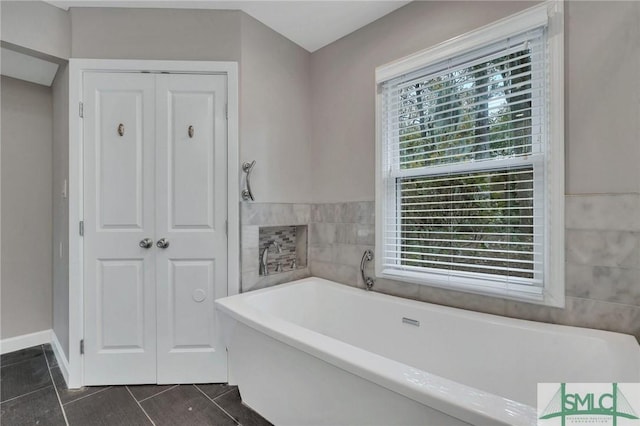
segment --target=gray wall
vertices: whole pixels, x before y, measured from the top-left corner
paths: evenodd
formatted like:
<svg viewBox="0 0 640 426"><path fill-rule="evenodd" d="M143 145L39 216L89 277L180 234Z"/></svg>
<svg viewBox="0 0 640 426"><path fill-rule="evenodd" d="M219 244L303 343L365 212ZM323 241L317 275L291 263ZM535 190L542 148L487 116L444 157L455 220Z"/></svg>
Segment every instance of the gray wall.
<svg viewBox="0 0 640 426"><path fill-rule="evenodd" d="M312 138L311 153L313 160L312 185L315 202L369 201L374 199L375 166L375 85L374 72L376 67L431 46L529 7L533 3L517 1L504 1L489 3L480 1L460 2L416 1L313 53L311 59L311 74Z"/></svg>
<svg viewBox="0 0 640 426"><path fill-rule="evenodd" d="M513 317L611 330L640 335L640 167L640 101L640 2L566 2L565 40L566 52L566 260L566 309L557 309L378 279L376 289L390 294ZM312 122L313 191L319 204L312 205L310 264L312 274L352 285L362 285L357 270L362 250L373 247L373 228L367 226L372 221L374 193L374 70L376 66L429 46L529 6L520 2L415 2L312 54Z"/></svg>
<svg viewBox="0 0 640 426"><path fill-rule="evenodd" d="M1 81L2 100L0 113L2 117L1 138L2 143L1 174L0 178L2 199L1 208L1 294L1 319L0 339L51 329L52 323L52 205L51 186L52 164L52 93L50 88L2 76Z"/></svg>
<svg viewBox="0 0 640 426"><path fill-rule="evenodd" d="M489 297L377 278L373 290L393 295L450 306L524 319L608 330L632 334L640 338L640 290L639 284L640 256L638 203L627 196L593 196L576 198L568 197L567 208L573 219L568 223L567 240L566 309L559 309ZM311 275L325 278L353 286L364 287L359 273L359 262L365 249L374 249L374 202L353 202L349 203L324 203L311 205L310 244L309 254ZM367 273L374 277L373 265L369 265ZM611 208L618 212L601 214Z"/></svg>
<svg viewBox="0 0 640 426"><path fill-rule="evenodd" d="M68 198L63 198L64 181L68 179L69 125L68 115L69 101L69 79L68 66L64 65L60 68L52 86L53 114L53 141L52 164L52 185L53 250L52 254L53 264L53 293L52 297L53 317L53 329L67 357L69 356L69 289L68 285L69 271L69 223L69 209Z"/></svg>
<svg viewBox="0 0 640 426"><path fill-rule="evenodd" d="M2 77L2 98L2 249L2 338L53 328L62 344L64 351L68 354L68 203L61 198L63 176L68 176L68 75L65 64L61 66L52 87L44 87ZM0 5L2 42L10 44L13 49L60 63L71 55L71 22L69 13L40 1L2 1ZM59 242L63 242L63 254L59 256Z"/></svg>
<svg viewBox="0 0 640 426"><path fill-rule="evenodd" d="M567 194L639 193L640 189L640 143L638 122L640 108L640 2L605 2L566 2L566 61L566 167ZM638 216L637 209L633 214Z"/></svg>
<svg viewBox="0 0 640 426"><path fill-rule="evenodd" d="M71 8L72 30L72 56L79 58L102 58L240 61L240 152L242 161L255 160L253 188L258 201L281 202L310 201L311 177L309 172L311 132L310 100L310 53L244 13L237 11L200 10L92 8Z"/></svg>
<svg viewBox="0 0 640 426"><path fill-rule="evenodd" d="M425 48L530 6L528 2L415 2L359 30L312 54L312 126L313 188L316 202L344 202L374 199L374 71L377 66ZM566 2L565 54L566 78L566 194L618 193L638 193L640 189L640 150L638 122L640 103L640 60L640 6L637 2Z"/></svg>
<svg viewBox="0 0 640 426"><path fill-rule="evenodd" d="M252 187L257 202L310 202L312 198L310 166L311 159L310 68L310 53L262 24L246 14L242 14L242 35L240 73L240 128L241 136L240 149L241 161L257 160L252 176Z"/></svg>
<svg viewBox="0 0 640 426"><path fill-rule="evenodd" d="M533 2L415 2L310 55L242 12L97 9L73 9L72 53L74 57L240 60L240 161L257 160L253 184L258 204L243 204L241 221L243 284L247 290L277 283L284 277L256 278L257 227L276 223L286 225L299 224L308 210L310 227L310 273L353 285L358 284L357 267L362 250L373 242L374 156L374 73L375 67L529 7ZM567 309L562 310L380 280L377 289L393 294L505 315L638 333L637 291L633 284L640 268L640 223L621 229L621 217L637 216L640 209L638 168L632 166L638 158L637 102L638 48L638 5L634 3L567 3L567 230ZM571 213L591 209L592 215ZM594 64L593 56L608 59ZM604 199L586 194L605 193ZM200 22L198 29L183 30Z"/></svg>
<svg viewBox="0 0 640 426"><path fill-rule="evenodd" d="M240 149L241 161L257 160L253 178L253 188L257 201L290 203L311 200L311 173L310 54L305 50L242 12L230 11L71 8L72 31L71 40L72 57L85 58L204 60L239 61L240 105ZM68 268L61 265L54 270L54 328L66 351L68 336ZM54 127L54 140L56 151L54 158L54 220L56 231L67 232L66 228L58 227L58 218L67 217L66 203L57 204L57 189L69 166L56 154L67 155L63 145L68 137L68 130L62 126ZM243 260L244 275L247 286L260 286L256 269ZM59 102L65 102L59 91L63 91L63 84L57 80L54 84L54 114ZM257 232L255 242L243 245L244 253L257 251ZM309 272L308 268L289 274L289 278L307 276ZM243 224L257 229L257 223L243 221ZM67 261L68 250L65 245L62 260ZM274 283L279 278L269 278L265 283Z"/></svg>
<svg viewBox="0 0 640 426"><path fill-rule="evenodd" d="M71 28L69 14L65 11L40 1L1 1L0 6L1 24L0 37L3 41L34 51L60 58L70 58L70 36Z"/></svg>
<svg viewBox="0 0 640 426"><path fill-rule="evenodd" d="M158 9L108 8L78 8L72 7L70 11L72 24L71 29L71 55L75 58L196 60L207 60L236 61L240 59L240 22L241 12L234 11Z"/></svg>
<svg viewBox="0 0 640 426"><path fill-rule="evenodd" d="M310 158L310 53L240 11L94 8L73 8L67 13L40 2L2 2L3 22L2 39L31 50L60 57L132 59L203 60L240 61L240 152L243 160L256 160L255 192L258 200L288 202L301 200L310 201L311 177L309 170ZM49 145L49 167L45 182L49 189L49 223L53 222L53 243L48 243L49 260L44 265L53 266L53 297L50 289L40 294L53 309L53 329L68 355L68 202L61 197L62 185L68 174L68 72L63 65L49 91L53 90L53 156ZM3 302L28 313L39 308L31 301L19 300L3 290ZM13 320L7 316L4 326L13 326ZM3 192L3 208L9 201ZM46 29L46 38L39 29ZM59 246L62 242L62 257ZM19 161L15 165L24 165Z"/></svg>
<svg viewBox="0 0 640 426"><path fill-rule="evenodd" d="M374 155L374 68L532 5L524 2L442 2L415 2L311 54L239 11L224 11L72 8L69 14L39 3L2 2L2 40L61 57L209 60L240 61L240 160L257 160L254 187L259 204L242 204L243 276L248 289L276 283L280 278L258 279L255 273L256 228L270 224L310 224L310 273L358 286L357 268L362 250L373 243ZM640 3L567 2L566 54L567 116L567 309L562 310L381 280L376 283L378 290L407 297L517 317L616 330L640 334L640 221L639 114L640 85ZM66 226L67 203L60 198L61 182L66 176L66 74L62 71L53 86L53 108L51 112L51 89L35 87L12 99L3 79L2 119L2 338L27 332L22 327L43 315L42 329L51 328L51 305L55 316L53 326L67 351L68 304ZM46 146L28 156L16 157L11 154L32 148L27 144L14 145L15 121L5 108L11 99L21 106L34 97L23 94L49 91L49 103L38 103L34 112L48 105L48 114L29 112L28 122L55 120ZM31 160L44 162L19 185L41 185L50 207L38 207L18 216L12 196L23 202L44 202L34 191L4 191L17 180L4 178L6 173L26 174ZM16 238L17 225L27 220L38 233L50 237L36 247L5 244L5 236ZM43 255L42 268L17 268L8 261L17 262ZM7 284L12 273L41 275L20 286ZM48 267L48 288L29 287L43 281ZM53 230L34 228L53 221ZM63 241L63 259L58 258L58 242ZM32 124L26 132L45 131ZM53 299L50 291L53 252ZM28 85L13 81L11 87ZM51 161L51 134L54 146ZM49 155L47 166L42 157Z"/></svg>
<svg viewBox="0 0 640 426"><path fill-rule="evenodd" d="M308 224L310 205L283 204L279 203L309 202L311 198L311 171L310 53L246 14L242 14L240 76L240 162L256 160L256 165L252 174L252 187L257 203L241 203L241 269L242 289L246 291L309 276L309 268L265 277L258 277L258 226ZM252 214L261 208L273 213L267 216Z"/></svg>

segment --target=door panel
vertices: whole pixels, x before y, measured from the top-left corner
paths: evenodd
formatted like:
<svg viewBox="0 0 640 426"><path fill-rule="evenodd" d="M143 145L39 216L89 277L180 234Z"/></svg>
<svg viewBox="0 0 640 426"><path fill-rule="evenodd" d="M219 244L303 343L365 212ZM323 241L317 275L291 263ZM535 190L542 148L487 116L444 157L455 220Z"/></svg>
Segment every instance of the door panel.
<svg viewBox="0 0 640 426"><path fill-rule="evenodd" d="M156 235L169 241L168 248L156 250L158 305L158 383L202 383L227 381L226 350L221 341L221 331L215 320L214 298L226 296L227 290L226 258L227 248L225 228L226 212L226 120L224 111L226 99L226 77L209 75L158 75L156 82L157 112L157 181ZM189 125L194 133L189 137Z"/></svg>
<svg viewBox="0 0 640 426"><path fill-rule="evenodd" d="M212 230L214 226L214 210L215 205L213 201L215 184L214 165L214 129L213 125L215 92L191 93L172 91L167 94L168 109L170 116L168 117L169 131L169 153L168 158L170 170L169 182L171 213L170 223L172 229L205 229ZM193 131L189 137L189 126Z"/></svg>
<svg viewBox="0 0 640 426"><path fill-rule="evenodd" d="M144 283L144 272L143 259L130 259L128 260L98 260L96 283L97 287L96 296L96 304L97 316L100 326L97 330L97 345L99 354L110 350L135 349L143 349L145 345L144 338Z"/></svg>
<svg viewBox="0 0 640 426"><path fill-rule="evenodd" d="M154 206L155 201L154 140L154 123L155 97L153 76L142 74L85 74L84 85L83 155L84 159L84 273L85 339L84 379L85 385L97 385L131 383L156 383L156 319L155 266L153 250L141 248L138 243L144 238L153 238L155 229ZM121 123L124 129L122 137L117 130Z"/></svg>
<svg viewBox="0 0 640 426"><path fill-rule="evenodd" d="M143 91L96 91L96 104L99 114L96 118L96 125L100 133L96 141L96 179L98 224L103 228L120 229L141 228L143 211L143 147ZM118 127L122 122L123 136L118 135Z"/></svg>
<svg viewBox="0 0 640 426"><path fill-rule="evenodd" d="M169 262L170 271L169 290L171 294L168 313L170 332L170 347L172 351L199 349L211 352L215 350L215 320L213 306L207 300L215 299L214 286L214 260L182 260Z"/></svg>

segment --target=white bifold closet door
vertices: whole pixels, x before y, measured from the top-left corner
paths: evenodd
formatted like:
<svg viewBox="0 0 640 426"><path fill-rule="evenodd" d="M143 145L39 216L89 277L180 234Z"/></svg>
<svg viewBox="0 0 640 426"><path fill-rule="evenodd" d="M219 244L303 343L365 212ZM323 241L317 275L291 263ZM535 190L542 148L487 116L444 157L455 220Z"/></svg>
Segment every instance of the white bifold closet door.
<svg viewBox="0 0 640 426"><path fill-rule="evenodd" d="M226 76L216 75L117 73L87 73L83 80L84 235L84 385L155 383L202 383L227 381L226 353L214 309L214 299L227 295L226 178Z"/></svg>

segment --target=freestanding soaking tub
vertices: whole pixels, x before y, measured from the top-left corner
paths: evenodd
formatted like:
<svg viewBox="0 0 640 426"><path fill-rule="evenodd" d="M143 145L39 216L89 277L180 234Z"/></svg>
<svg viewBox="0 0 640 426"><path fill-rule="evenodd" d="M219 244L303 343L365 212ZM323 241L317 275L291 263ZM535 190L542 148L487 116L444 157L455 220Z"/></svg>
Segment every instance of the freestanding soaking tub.
<svg viewBox="0 0 640 426"><path fill-rule="evenodd" d="M244 402L276 425L479 425L536 425L536 391L538 382L640 382L640 346L632 336L607 332L518 320L403 299L353 288L317 278L309 278L287 284L221 299L216 302L222 318L232 378L237 382Z"/></svg>

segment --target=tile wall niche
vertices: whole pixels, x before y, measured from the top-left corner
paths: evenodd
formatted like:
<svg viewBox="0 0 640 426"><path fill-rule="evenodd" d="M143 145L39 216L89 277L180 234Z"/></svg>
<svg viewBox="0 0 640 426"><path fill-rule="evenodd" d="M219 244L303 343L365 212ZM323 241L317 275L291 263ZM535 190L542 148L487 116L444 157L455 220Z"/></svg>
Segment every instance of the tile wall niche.
<svg viewBox="0 0 640 426"><path fill-rule="evenodd" d="M566 308L562 309L530 304L377 278L374 290L383 293L428 302L517 318L614 331L640 336L640 194L624 194L620 195L574 195L566 197ZM352 286L364 287L359 274L359 263L364 250L374 248L374 202L353 203L311 204L311 222L309 226L309 262L311 275L328 279ZM368 273L374 275L373 267L370 263Z"/></svg>
<svg viewBox="0 0 640 426"><path fill-rule="evenodd" d="M305 233L310 220L311 204L254 203L241 203L240 207L241 221L241 288L242 292L258 289L311 276L305 252L308 247L300 242L306 240L300 233ZM283 262L283 268L284 272L278 273L271 272L268 276L259 276L259 257L262 253L265 243L264 239L272 240L276 233L287 229L289 233L292 226L294 227L299 244L296 248L297 256L297 269L293 270L285 265L287 261L291 262L292 258L286 257L291 253L282 253L283 257L279 259L275 253L270 253L270 259ZM263 231L263 242L260 244L260 231L261 227ZM271 270L275 269L272 262Z"/></svg>
<svg viewBox="0 0 640 426"><path fill-rule="evenodd" d="M294 270L306 268L307 264L307 225L298 225L294 226L259 226L259 254L258 261L259 261L265 249L269 249L266 266L268 273L263 275L269 275L286 272ZM275 242L280 249L279 253L276 248L270 245Z"/></svg>

